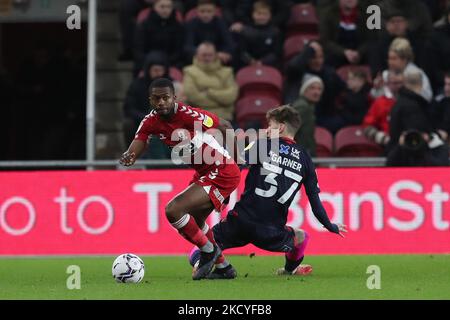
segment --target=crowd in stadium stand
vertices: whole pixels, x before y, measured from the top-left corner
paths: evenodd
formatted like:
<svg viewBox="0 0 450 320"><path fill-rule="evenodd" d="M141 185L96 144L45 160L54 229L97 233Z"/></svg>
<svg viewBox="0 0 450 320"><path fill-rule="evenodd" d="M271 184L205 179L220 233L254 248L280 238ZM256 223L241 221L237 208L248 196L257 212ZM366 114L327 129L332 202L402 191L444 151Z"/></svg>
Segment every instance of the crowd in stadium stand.
<svg viewBox="0 0 450 320"><path fill-rule="evenodd" d="M144 104L147 85L155 76L168 75L175 81L179 97L194 106L205 108L232 122L237 127L258 129L264 126L264 113L272 106L289 103L301 112L303 127L296 136L313 156L387 156L389 165L448 165L448 137L450 130L450 1L428 0L318 0L314 1L220 0L173 1L169 0L122 0L120 14L123 51L119 60L134 60L136 78L130 86L125 104L125 116L129 118L128 137L132 135L145 111ZM367 6L377 4L381 10L381 30L372 30L367 27ZM151 158L164 158L169 154L160 145L146 155Z"/></svg>

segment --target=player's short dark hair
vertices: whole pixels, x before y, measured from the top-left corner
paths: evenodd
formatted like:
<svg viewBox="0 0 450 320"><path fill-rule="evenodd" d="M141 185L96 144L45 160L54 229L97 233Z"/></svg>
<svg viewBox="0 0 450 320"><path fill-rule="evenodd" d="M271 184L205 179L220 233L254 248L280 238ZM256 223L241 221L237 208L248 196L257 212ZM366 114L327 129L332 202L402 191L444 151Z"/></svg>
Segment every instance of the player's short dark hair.
<svg viewBox="0 0 450 320"><path fill-rule="evenodd" d="M285 124L288 128L288 131L294 135L296 134L299 129L301 125L301 121L300 116L297 110L288 105L283 105L270 110L266 114L267 121L272 120L276 121L276 122Z"/></svg>
<svg viewBox="0 0 450 320"><path fill-rule="evenodd" d="M175 93L175 89L173 83L170 79L164 78L158 78L154 80L153 80L150 85L149 88L149 93L151 93L153 88L163 88L168 87L171 89L172 93Z"/></svg>

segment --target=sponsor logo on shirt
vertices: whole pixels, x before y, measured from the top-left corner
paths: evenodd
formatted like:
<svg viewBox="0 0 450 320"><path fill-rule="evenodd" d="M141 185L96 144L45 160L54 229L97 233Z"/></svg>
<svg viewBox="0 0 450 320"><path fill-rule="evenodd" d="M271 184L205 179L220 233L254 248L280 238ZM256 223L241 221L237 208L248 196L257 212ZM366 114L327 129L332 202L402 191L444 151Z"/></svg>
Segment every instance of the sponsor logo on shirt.
<svg viewBox="0 0 450 320"><path fill-rule="evenodd" d="M284 154L288 155L289 154L290 146L288 146L281 144L280 147L280 154Z"/></svg>
<svg viewBox="0 0 450 320"><path fill-rule="evenodd" d="M211 128L212 127L214 123L212 118L206 115L205 116L205 117L203 121L203 125L208 128Z"/></svg>
<svg viewBox="0 0 450 320"><path fill-rule="evenodd" d="M295 159L300 159L300 150L296 149L297 148L292 148L291 152L291 156L297 158Z"/></svg>

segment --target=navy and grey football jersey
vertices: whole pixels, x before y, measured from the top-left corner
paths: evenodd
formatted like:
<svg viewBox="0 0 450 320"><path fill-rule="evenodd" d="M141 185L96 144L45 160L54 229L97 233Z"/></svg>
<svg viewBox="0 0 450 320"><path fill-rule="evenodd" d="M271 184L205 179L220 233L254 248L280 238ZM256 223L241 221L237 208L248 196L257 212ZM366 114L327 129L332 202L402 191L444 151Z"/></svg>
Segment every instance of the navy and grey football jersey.
<svg viewBox="0 0 450 320"><path fill-rule="evenodd" d="M245 183L245 189L234 209L241 218L265 224L285 226L287 220L288 210L293 200L295 195L304 184L307 195L320 192L314 165L307 151L293 140L286 138L277 139L259 140L252 148L245 153L245 158L250 167ZM262 151L256 159L251 153L252 149L256 146L258 152ZM267 150L262 150L265 145Z"/></svg>

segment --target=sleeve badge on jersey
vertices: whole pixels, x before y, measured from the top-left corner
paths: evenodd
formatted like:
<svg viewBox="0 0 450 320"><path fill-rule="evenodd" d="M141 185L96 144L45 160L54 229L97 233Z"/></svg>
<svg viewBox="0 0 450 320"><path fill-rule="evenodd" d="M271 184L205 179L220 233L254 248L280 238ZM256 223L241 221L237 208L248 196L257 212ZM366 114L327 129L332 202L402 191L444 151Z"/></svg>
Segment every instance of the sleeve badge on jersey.
<svg viewBox="0 0 450 320"><path fill-rule="evenodd" d="M206 115L205 116L205 117L203 121L203 125L208 128L211 128L213 126L214 122L212 118Z"/></svg>

